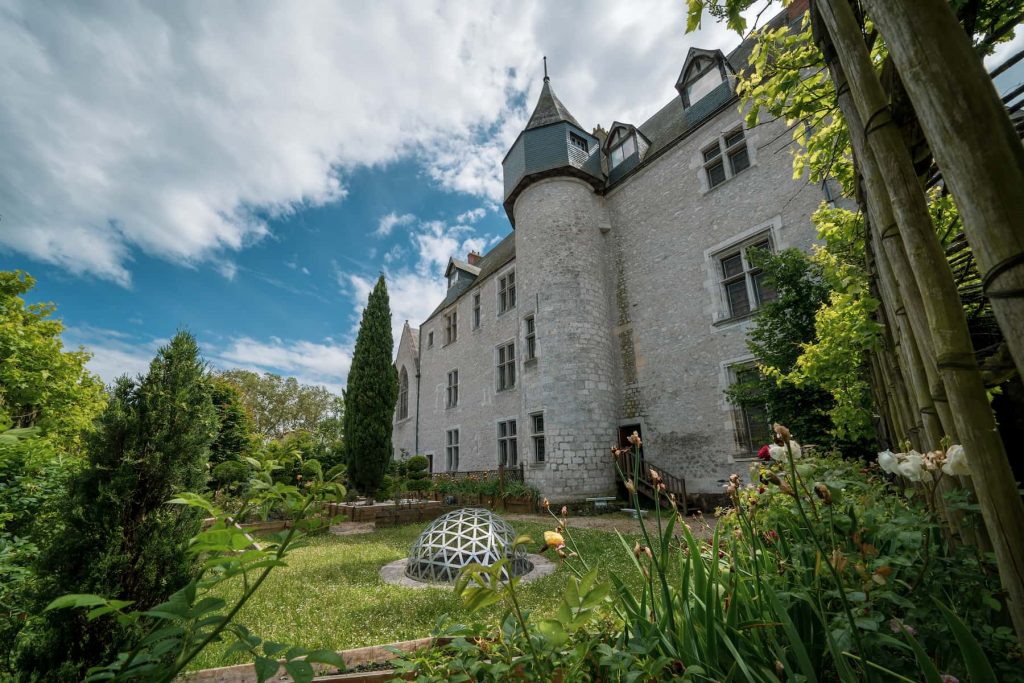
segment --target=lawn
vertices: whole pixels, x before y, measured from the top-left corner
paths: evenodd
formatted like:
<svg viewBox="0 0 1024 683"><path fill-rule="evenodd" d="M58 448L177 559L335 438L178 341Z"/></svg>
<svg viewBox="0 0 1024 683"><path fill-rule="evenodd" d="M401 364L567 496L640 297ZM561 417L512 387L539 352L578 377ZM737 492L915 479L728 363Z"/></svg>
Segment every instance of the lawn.
<svg viewBox="0 0 1024 683"><path fill-rule="evenodd" d="M240 613L238 620L264 639L316 648L340 650L428 636L443 614L460 621L471 619L450 589L413 589L384 584L377 573L384 564L406 556L409 548L425 524L415 524L350 536L319 535L310 539L308 545L295 551L289 558L289 566L275 569L259 591ZM588 529L573 529L570 519L570 530L592 566L599 566L603 573L614 572L622 576L636 575L631 560L614 533ZM562 566L552 575L521 586L522 607L546 614L556 610L569 570ZM210 668L247 661L241 654L224 659L225 643L212 645L195 660L193 669ZM547 525L516 521L516 531L540 539ZM631 547L635 538L626 536Z"/></svg>

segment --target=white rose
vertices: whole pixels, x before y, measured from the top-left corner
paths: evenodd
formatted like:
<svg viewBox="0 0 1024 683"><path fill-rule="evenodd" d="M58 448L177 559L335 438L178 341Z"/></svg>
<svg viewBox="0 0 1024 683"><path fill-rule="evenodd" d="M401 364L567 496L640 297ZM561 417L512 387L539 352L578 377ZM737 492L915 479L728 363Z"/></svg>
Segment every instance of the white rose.
<svg viewBox="0 0 1024 683"><path fill-rule="evenodd" d="M950 446L946 453L946 460L942 467L942 471L946 474L952 476L970 476L971 474L964 450L960 444Z"/></svg>
<svg viewBox="0 0 1024 683"><path fill-rule="evenodd" d="M769 445L769 455L772 460L783 462L786 462L788 456L786 446L780 446L776 444ZM800 445L796 442L791 440L789 443L790 448L794 460L799 459L802 453Z"/></svg>
<svg viewBox="0 0 1024 683"><path fill-rule="evenodd" d="M924 460L922 455L916 451L911 451L905 455L902 462L899 463L898 468L899 473L910 481L919 482L923 480L924 476Z"/></svg>
<svg viewBox="0 0 1024 683"><path fill-rule="evenodd" d="M880 467L885 473L893 474L897 472L898 460L895 454L888 450L877 453L877 460Z"/></svg>

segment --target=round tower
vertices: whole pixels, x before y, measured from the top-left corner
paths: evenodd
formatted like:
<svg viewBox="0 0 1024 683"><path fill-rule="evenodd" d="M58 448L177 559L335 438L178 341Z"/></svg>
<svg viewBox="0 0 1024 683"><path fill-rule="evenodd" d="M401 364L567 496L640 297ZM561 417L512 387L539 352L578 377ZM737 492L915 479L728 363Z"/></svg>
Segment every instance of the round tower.
<svg viewBox="0 0 1024 683"><path fill-rule="evenodd" d="M614 271L609 244L610 221L603 197L597 192L603 185L599 139L583 130L554 94L547 76L534 114L503 163L506 193L505 208L515 228L517 282L521 288L519 314L525 321L532 317L536 336L536 362L524 362L521 393L523 414L534 416L542 410L546 461L527 469L526 478L552 500L568 500L615 492L614 465L608 449L616 441L619 403L619 367L614 330Z"/></svg>

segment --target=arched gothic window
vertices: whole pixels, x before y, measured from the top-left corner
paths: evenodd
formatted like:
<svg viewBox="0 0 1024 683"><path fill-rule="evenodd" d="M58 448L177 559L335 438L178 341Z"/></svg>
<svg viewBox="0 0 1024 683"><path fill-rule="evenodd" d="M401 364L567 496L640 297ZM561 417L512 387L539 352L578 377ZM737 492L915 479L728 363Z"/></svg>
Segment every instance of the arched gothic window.
<svg viewBox="0 0 1024 683"><path fill-rule="evenodd" d="M399 384L398 414L397 419L402 420L408 418L408 403L409 383L407 369L403 366L400 371Z"/></svg>

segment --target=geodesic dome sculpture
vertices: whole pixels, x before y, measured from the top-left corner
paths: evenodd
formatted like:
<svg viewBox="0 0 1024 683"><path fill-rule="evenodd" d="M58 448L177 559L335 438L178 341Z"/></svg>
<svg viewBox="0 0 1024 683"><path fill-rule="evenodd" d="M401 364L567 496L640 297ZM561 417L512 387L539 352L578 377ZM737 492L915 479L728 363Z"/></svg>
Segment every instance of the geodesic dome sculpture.
<svg viewBox="0 0 1024 683"><path fill-rule="evenodd" d="M462 508L442 515L429 524L412 545L405 572L408 577L419 581L442 582L454 582L463 568L474 562L489 566L506 556L510 559L509 567L513 576L521 576L532 570L532 564L527 558L525 549L520 547L513 550L512 546L516 537L514 530L510 524L488 510L480 508ZM502 571L502 579L507 580L508 571Z"/></svg>

